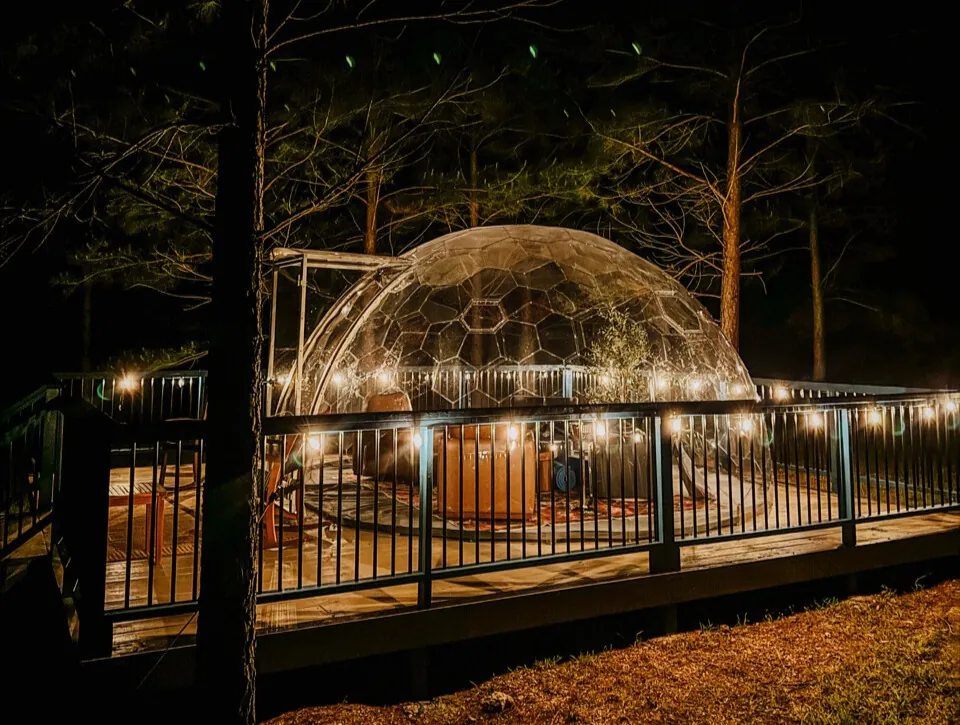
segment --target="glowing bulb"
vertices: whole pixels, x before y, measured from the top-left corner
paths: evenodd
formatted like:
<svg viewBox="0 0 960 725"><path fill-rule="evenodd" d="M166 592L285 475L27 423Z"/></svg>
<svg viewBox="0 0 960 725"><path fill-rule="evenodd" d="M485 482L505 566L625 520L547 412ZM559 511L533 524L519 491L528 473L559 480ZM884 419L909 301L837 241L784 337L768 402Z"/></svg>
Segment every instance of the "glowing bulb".
<svg viewBox="0 0 960 725"><path fill-rule="evenodd" d="M823 423L823 416L819 413L814 413L809 417L810 425L814 428L818 428L822 427Z"/></svg>
<svg viewBox="0 0 960 725"><path fill-rule="evenodd" d="M380 383L385 384L390 381L390 377L389 373L385 372L380 372L378 375L378 379Z"/></svg>
<svg viewBox="0 0 960 725"><path fill-rule="evenodd" d="M182 388L185 384L185 382L184 378L180 377L178 381L178 387Z"/></svg>
<svg viewBox="0 0 960 725"><path fill-rule="evenodd" d="M310 434L307 439L308 447L313 451L319 451L321 447L321 438L319 434Z"/></svg>
<svg viewBox="0 0 960 725"><path fill-rule="evenodd" d="M926 420L931 420L935 417L935 412L934 408L930 406L926 406L923 411L923 415Z"/></svg>
<svg viewBox="0 0 960 725"><path fill-rule="evenodd" d="M672 419L670 426L673 432L678 433L683 430L683 422L681 418L677 417Z"/></svg>
<svg viewBox="0 0 960 725"><path fill-rule="evenodd" d="M958 405L956 401L952 400L948 400L945 404L945 409L947 412L954 413L958 411Z"/></svg>
<svg viewBox="0 0 960 725"><path fill-rule="evenodd" d="M511 425L508 429L508 437L510 441L516 441L518 437L518 429L515 425Z"/></svg>
<svg viewBox="0 0 960 725"><path fill-rule="evenodd" d="M786 400L789 396L789 392L786 388L782 387L777 387L775 390L775 397L780 400Z"/></svg>
<svg viewBox="0 0 960 725"><path fill-rule="evenodd" d="M694 378L690 380L689 386L691 390L695 392L701 388L702 382L699 378Z"/></svg>
<svg viewBox="0 0 960 725"><path fill-rule="evenodd" d="M338 372L334 374L332 378L332 382L336 385L341 385L344 379L342 374Z"/></svg>
<svg viewBox="0 0 960 725"><path fill-rule="evenodd" d="M125 374L119 382L119 386L122 390L131 391L137 388L139 383L138 376L132 373Z"/></svg>
<svg viewBox="0 0 960 725"><path fill-rule="evenodd" d="M733 385L732 389L733 395L742 395L744 392L744 386L739 383Z"/></svg>
<svg viewBox="0 0 960 725"><path fill-rule="evenodd" d="M667 388L669 384L668 378L664 377L660 377L657 381L657 389L663 390Z"/></svg>
<svg viewBox="0 0 960 725"><path fill-rule="evenodd" d="M635 432L634 435L633 439L635 443L640 443L642 439L640 432Z"/></svg>
<svg viewBox="0 0 960 725"><path fill-rule="evenodd" d="M559 452L559 448L558 444L555 443L550 445L550 450L553 455L555 455Z"/></svg>
<svg viewBox="0 0 960 725"><path fill-rule="evenodd" d="M416 433L413 437L413 443L415 448L418 449L421 447L423 441L422 437L420 433Z"/></svg>
<svg viewBox="0 0 960 725"><path fill-rule="evenodd" d="M594 428L595 434L599 437L604 437L606 434L606 428L603 422L596 422Z"/></svg>
<svg viewBox="0 0 960 725"><path fill-rule="evenodd" d="M871 424L877 425L881 423L882 419L881 413L877 410L872 410L869 414L868 419Z"/></svg>
<svg viewBox="0 0 960 725"><path fill-rule="evenodd" d="M753 427L753 420L747 418L740 421L740 430L744 433L748 433L752 431Z"/></svg>
<svg viewBox="0 0 960 725"><path fill-rule="evenodd" d="M601 377L601 383L605 385L609 384L610 380L610 379L609 375L605 374L604 373Z"/></svg>

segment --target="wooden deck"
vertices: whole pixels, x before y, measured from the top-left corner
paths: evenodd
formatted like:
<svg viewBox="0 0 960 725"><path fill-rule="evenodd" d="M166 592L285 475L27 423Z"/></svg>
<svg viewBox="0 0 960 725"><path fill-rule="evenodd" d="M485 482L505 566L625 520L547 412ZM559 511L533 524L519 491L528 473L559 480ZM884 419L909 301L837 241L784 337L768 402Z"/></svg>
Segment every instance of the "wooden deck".
<svg viewBox="0 0 960 725"><path fill-rule="evenodd" d="M643 552L617 555L615 549L609 555L578 561L537 564L509 570L470 574L433 582L433 602L436 607L631 579L649 574L649 556ZM264 635L365 617L414 610L417 604L417 589L414 583L261 604L258 608L258 630ZM841 546L840 527L810 531L768 535L758 538L688 544L681 547L681 569L685 572L721 568L753 562L838 550ZM196 630L196 618L188 614L114 624L114 656L166 648L175 638L178 644L191 644ZM960 531L960 512L941 512L857 524L858 547L943 533ZM302 571L298 568L297 551L288 545L282 570L285 588L295 588L300 570L307 584L315 583L317 546L304 546ZM178 600L189 600L192 594L193 552L189 545L179 553L177 562ZM108 564L108 606L120 606L126 572L124 560ZM280 571L278 550L264 551L264 590L275 590ZM360 530L361 578L371 576L374 532ZM353 581L352 553L356 550L356 532L344 532L343 550L352 554L341 561L341 581ZM170 601L162 595L171 582L166 563L160 562L155 569L156 601ZM145 596L147 560L134 562L132 582L139 598ZM459 561L459 539L447 540L447 562L454 567ZM396 562L407 563L407 540L398 538ZM444 554L439 538L433 541L434 566L440 568ZM464 565L475 562L473 545L464 542ZM378 551L390 551L391 537L379 534ZM497 560L506 559L506 542L495 542ZM522 555L522 543L511 543L512 558ZM490 543L485 541L481 561L489 561ZM389 575L389 564L377 566L380 576ZM413 562L418 561L417 540L413 539ZM527 541L528 555L534 553L535 543ZM565 542L556 552L567 550ZM836 517L836 500L831 505Z"/></svg>

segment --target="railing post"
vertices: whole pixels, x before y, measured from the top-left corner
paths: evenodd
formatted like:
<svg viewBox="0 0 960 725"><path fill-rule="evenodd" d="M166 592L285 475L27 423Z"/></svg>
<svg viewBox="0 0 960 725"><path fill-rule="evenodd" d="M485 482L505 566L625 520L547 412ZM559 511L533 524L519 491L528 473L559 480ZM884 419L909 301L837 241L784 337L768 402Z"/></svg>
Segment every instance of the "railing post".
<svg viewBox="0 0 960 725"><path fill-rule="evenodd" d="M419 522L419 562L421 575L418 586L418 608L425 609L431 607L432 591L432 525L433 521L432 506L433 450L433 432L428 426L421 426L418 433L421 439L419 454L419 479L420 499Z"/></svg>
<svg viewBox="0 0 960 725"><path fill-rule="evenodd" d="M112 626L105 616L105 599L107 552L108 504L110 476L110 420L86 402L64 400L62 469L63 479L55 512L53 540L68 571L65 577L65 586L71 590L79 617L79 650L82 658L109 656L112 650Z"/></svg>
<svg viewBox="0 0 960 725"><path fill-rule="evenodd" d="M38 491L38 508L41 512L49 509L53 502L60 482L60 456L61 448L60 425L61 417L58 411L48 409L41 412L40 471L40 477ZM46 401L52 401L59 393L58 389L51 388L46 391Z"/></svg>
<svg viewBox="0 0 960 725"><path fill-rule="evenodd" d="M849 410L842 409L837 411L835 428L837 440L837 471L836 478L838 487L840 515L842 522L842 542L844 546L856 546L856 529L854 499L854 491L855 485L851 454L851 439L850 416Z"/></svg>
<svg viewBox="0 0 960 725"><path fill-rule="evenodd" d="M656 524L660 540L650 549L650 572L655 574L680 571L680 551L675 541L673 501L673 466L672 435L663 416L659 415L654 418L654 434L653 438L656 484Z"/></svg>

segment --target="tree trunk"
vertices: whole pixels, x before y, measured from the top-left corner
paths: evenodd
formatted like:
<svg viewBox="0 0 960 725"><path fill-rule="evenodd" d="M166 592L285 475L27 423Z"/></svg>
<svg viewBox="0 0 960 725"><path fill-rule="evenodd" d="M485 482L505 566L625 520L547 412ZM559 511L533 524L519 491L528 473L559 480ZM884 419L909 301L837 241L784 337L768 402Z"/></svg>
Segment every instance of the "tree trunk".
<svg viewBox="0 0 960 725"><path fill-rule="evenodd" d="M92 340L92 303L93 281L90 279L85 279L83 283L82 335L82 345L81 370L85 373L90 372L91 368L91 360L90 356Z"/></svg>
<svg viewBox="0 0 960 725"><path fill-rule="evenodd" d="M739 162L741 143L742 123L740 113L739 90L736 91L732 104L728 133L727 182L723 205L723 256L720 313L721 330L736 350L739 346L739 322L741 266L740 251L741 189Z"/></svg>
<svg viewBox="0 0 960 725"><path fill-rule="evenodd" d="M478 152L476 148L473 148L470 153L470 179L469 202L470 224L471 228L479 226L480 221L480 208L478 196Z"/></svg>
<svg viewBox="0 0 960 725"><path fill-rule="evenodd" d="M826 380L826 360L824 322L824 305L822 283L821 263L818 234L818 205L815 198L810 208L808 224L809 244L811 263L811 275L813 314L813 381L822 381Z"/></svg>
<svg viewBox="0 0 960 725"><path fill-rule="evenodd" d="M364 243L364 253L373 255L377 253L377 234L378 230L377 217L382 181L382 176L375 160L377 149L376 134L372 131L368 146L368 169L366 173L366 221Z"/></svg>
<svg viewBox="0 0 960 725"><path fill-rule="evenodd" d="M207 477L203 492L202 560L197 649L199 678L208 722L248 724L255 723L255 544L258 533L257 494L260 459L262 374L261 369L262 328L261 321L263 210L266 78L263 50L266 46L267 0L234 0L221 7L221 75L223 126L218 137L218 173L213 258L212 335L207 443Z"/></svg>

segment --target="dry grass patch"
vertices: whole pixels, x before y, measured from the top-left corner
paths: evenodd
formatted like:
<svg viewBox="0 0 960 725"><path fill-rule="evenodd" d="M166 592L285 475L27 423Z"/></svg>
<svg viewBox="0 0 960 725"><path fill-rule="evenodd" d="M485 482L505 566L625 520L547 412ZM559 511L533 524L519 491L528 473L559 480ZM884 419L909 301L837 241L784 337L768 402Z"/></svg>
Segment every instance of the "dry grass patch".
<svg viewBox="0 0 960 725"><path fill-rule="evenodd" d="M547 661L502 675L476 687L434 700L388 707L345 705L303 709L269 721L274 725L352 725L382 723L386 725L480 723L539 725L566 723L801 723L822 725L908 723L952 724L960 722L960 581L950 581L929 589L900 595L890 593L854 598L775 620L734 627L712 627L640 643L627 648L555 662ZM511 702L505 711L492 711L491 693L507 694Z"/></svg>

